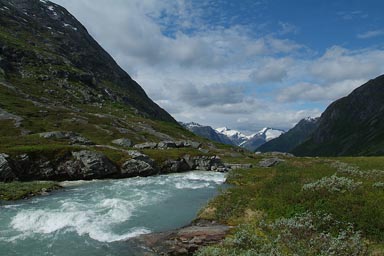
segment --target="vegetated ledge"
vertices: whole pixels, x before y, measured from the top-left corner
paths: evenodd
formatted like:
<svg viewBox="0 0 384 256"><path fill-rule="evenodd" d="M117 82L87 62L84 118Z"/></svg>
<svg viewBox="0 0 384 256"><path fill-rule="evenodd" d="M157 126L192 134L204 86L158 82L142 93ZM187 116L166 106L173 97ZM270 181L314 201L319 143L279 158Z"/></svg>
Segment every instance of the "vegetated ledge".
<svg viewBox="0 0 384 256"><path fill-rule="evenodd" d="M51 181L33 181L31 182L12 182L8 183L0 182L0 200L9 201L24 199L39 195L46 195L51 192L62 188L58 183Z"/></svg>

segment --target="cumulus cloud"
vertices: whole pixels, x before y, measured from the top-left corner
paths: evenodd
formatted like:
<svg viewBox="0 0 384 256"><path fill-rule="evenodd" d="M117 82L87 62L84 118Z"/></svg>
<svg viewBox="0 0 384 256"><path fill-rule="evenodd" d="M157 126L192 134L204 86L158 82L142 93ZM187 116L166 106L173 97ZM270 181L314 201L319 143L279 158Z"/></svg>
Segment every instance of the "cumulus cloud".
<svg viewBox="0 0 384 256"><path fill-rule="evenodd" d="M380 74L384 69L384 51L371 49L354 51L338 46L331 47L318 57L305 46L286 36L297 33L299 29L293 24L280 22L276 24L278 29L267 34L256 33L248 26L229 22L224 26L208 24L202 18L205 11L204 7L196 8L196 1L150 0L116 0L112 3L108 0L53 0L68 9L84 24L90 33L145 90L151 98L173 115L177 120L198 122L216 127L225 126L246 130L257 129L266 126L287 129L305 116L318 116L322 110L301 103L324 102L324 106L332 100L345 95L366 80ZM339 13L343 17L364 15L364 13ZM217 0L204 4L216 8ZM367 33L361 37L374 36Z"/></svg>
<svg viewBox="0 0 384 256"><path fill-rule="evenodd" d="M359 51L351 51L339 46L333 46L327 50L323 56L313 62L309 69L312 75L321 80L334 82L349 79L357 79L366 78L364 79L372 78L379 75L384 69L384 50L374 50L370 49Z"/></svg>
<svg viewBox="0 0 384 256"><path fill-rule="evenodd" d="M279 101L284 102L309 101L317 102L319 101L323 101L327 102L335 100L348 94L353 90L367 81L363 80L344 80L342 81L324 85L305 83L301 83L285 88L281 90L277 97Z"/></svg>
<svg viewBox="0 0 384 256"><path fill-rule="evenodd" d="M287 75L287 71L290 65L293 61L289 58L282 58L280 59L269 59L265 60L261 63L257 69L250 74L250 79L256 83L257 84L261 84L275 82L281 82Z"/></svg>

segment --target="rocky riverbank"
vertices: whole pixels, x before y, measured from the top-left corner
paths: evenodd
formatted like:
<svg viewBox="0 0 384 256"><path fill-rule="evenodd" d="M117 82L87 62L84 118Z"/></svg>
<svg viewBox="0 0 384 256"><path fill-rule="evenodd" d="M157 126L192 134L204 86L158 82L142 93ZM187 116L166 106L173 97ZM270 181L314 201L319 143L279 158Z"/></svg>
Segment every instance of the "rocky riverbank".
<svg viewBox="0 0 384 256"><path fill-rule="evenodd" d="M87 145L79 145L53 155L31 153L27 153L14 155L0 153L0 182L43 180L52 180L56 181L71 180L84 180L110 178L124 178L140 176L144 177L153 175L178 172L183 172L191 170L214 171L225 172L233 168L250 168L250 165L237 165L225 164L219 156L213 155L209 156L201 151L201 155L195 155L200 150L201 144L193 141L163 141L159 143L147 143L134 145L134 150L116 148L126 155L125 160L120 163L113 161L100 151L95 151L102 147L109 148L113 146L105 145L94 145L89 141L74 133L68 133L52 132L40 134L40 136L49 138L53 137L58 138L68 139L75 142L86 142ZM143 153L143 150L150 149L166 155L168 149L173 149L186 148L190 146L194 153L193 155L187 154L177 157L167 157L166 160L156 160ZM120 143L129 144L127 140L119 140L114 143Z"/></svg>
<svg viewBox="0 0 384 256"><path fill-rule="evenodd" d="M175 230L164 232L147 234L134 238L128 241L136 243L144 247L148 250L148 255L193 255L200 247L216 244L223 240L230 231L231 227L213 222L205 221L196 221L195 223Z"/></svg>

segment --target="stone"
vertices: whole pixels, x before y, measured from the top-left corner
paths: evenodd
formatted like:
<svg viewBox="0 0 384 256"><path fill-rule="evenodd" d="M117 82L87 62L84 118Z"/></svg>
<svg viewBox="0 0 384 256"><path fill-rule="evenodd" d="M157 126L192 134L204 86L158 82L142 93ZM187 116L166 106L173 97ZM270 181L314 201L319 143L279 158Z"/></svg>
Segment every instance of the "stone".
<svg viewBox="0 0 384 256"><path fill-rule="evenodd" d="M252 164L239 164L225 163L225 167L229 169L235 170L240 169L248 169L253 167Z"/></svg>
<svg viewBox="0 0 384 256"><path fill-rule="evenodd" d="M133 159L142 161L147 163L153 167L155 166L155 161L147 155L144 154L138 151L133 150L129 150L128 153L132 158Z"/></svg>
<svg viewBox="0 0 384 256"><path fill-rule="evenodd" d="M52 131L50 132L39 133L39 135L41 138L50 139L61 139L70 140L71 144L89 145L93 145L94 143L86 138L77 133L73 132Z"/></svg>
<svg viewBox="0 0 384 256"><path fill-rule="evenodd" d="M162 141L158 143L157 148L162 149L172 148L176 148L177 147L175 142L173 141Z"/></svg>
<svg viewBox="0 0 384 256"><path fill-rule="evenodd" d="M161 170L168 173L169 172L185 172L191 170L190 166L187 163L184 159L179 159L181 160L167 160L162 164L161 169Z"/></svg>
<svg viewBox="0 0 384 256"><path fill-rule="evenodd" d="M201 147L203 145L199 142L193 141L191 140L189 140L185 142L185 147L191 147L197 149Z"/></svg>
<svg viewBox="0 0 384 256"><path fill-rule="evenodd" d="M157 147L157 143L153 142L147 142L145 143L137 144L133 146L134 148L139 149L155 149Z"/></svg>
<svg viewBox="0 0 384 256"><path fill-rule="evenodd" d="M260 161L259 164L260 167L272 167L282 162L283 162L285 161L279 158L275 157L273 158L266 158Z"/></svg>
<svg viewBox="0 0 384 256"><path fill-rule="evenodd" d="M159 255L193 255L200 247L217 244L222 241L230 231L230 226L220 225L211 223L202 225L198 223L175 230L158 233L145 234L127 241L138 244L155 252Z"/></svg>
<svg viewBox="0 0 384 256"><path fill-rule="evenodd" d="M112 143L123 147L131 147L132 145L132 141L126 138L122 138L114 140L113 139Z"/></svg>
<svg viewBox="0 0 384 256"><path fill-rule="evenodd" d="M17 179L17 177L13 171L12 167L11 166L9 156L5 154L0 154L0 181L4 182L8 181L12 181Z"/></svg>
<svg viewBox="0 0 384 256"><path fill-rule="evenodd" d="M87 179L94 178L102 178L110 176L114 174L118 173L118 170L114 164L103 154L99 152L90 151L86 150L76 152L72 152L73 159L75 160L71 160L64 165L64 167L67 167L68 173L78 177L73 178L77 178ZM60 169L63 170L63 168Z"/></svg>
<svg viewBox="0 0 384 256"><path fill-rule="evenodd" d="M121 175L125 177L145 176L149 176L157 173L157 172L153 167L152 165L142 160L130 159L123 164L121 168Z"/></svg>

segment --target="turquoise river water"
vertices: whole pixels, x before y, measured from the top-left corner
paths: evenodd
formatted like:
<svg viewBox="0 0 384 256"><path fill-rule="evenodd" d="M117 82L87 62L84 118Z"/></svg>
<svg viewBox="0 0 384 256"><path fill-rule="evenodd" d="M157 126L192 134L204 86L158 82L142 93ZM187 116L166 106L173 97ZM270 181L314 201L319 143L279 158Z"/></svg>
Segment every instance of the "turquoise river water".
<svg viewBox="0 0 384 256"><path fill-rule="evenodd" d="M63 182L64 189L48 195L10 203L0 202L0 256L41 256L45 255L64 256L98 256L143 255L144 249L126 240L141 234L168 230L187 225L196 215L199 209L210 199L217 194L218 188L225 180L225 175L221 173L199 171L142 178L135 178L115 180L79 181Z"/></svg>

